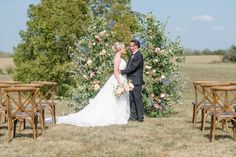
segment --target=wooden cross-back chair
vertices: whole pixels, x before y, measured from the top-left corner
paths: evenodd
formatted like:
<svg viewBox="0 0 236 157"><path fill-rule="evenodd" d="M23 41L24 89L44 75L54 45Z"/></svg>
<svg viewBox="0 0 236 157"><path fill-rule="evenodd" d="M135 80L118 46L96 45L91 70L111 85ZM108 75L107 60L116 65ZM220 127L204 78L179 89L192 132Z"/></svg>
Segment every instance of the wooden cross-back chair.
<svg viewBox="0 0 236 157"><path fill-rule="evenodd" d="M10 85L8 84L0 84L0 123L2 123L2 119L4 118L4 123L5 121L5 120L7 117L7 112L6 99L6 95L3 89L6 88L10 87Z"/></svg>
<svg viewBox="0 0 236 157"><path fill-rule="evenodd" d="M19 83L14 86L16 87L32 87L36 89L35 94L35 106L38 113L39 111L39 116L41 127L42 132L44 132L45 128L45 121L44 123L45 117L44 108L42 106L42 90L41 92L43 85L41 84L32 84L34 83L28 84Z"/></svg>
<svg viewBox="0 0 236 157"><path fill-rule="evenodd" d="M0 84L6 84L14 86L15 84L22 83L21 81L0 81Z"/></svg>
<svg viewBox="0 0 236 157"><path fill-rule="evenodd" d="M15 137L17 120L18 121L28 121L32 128L33 133L33 136L34 140L37 136L37 121L38 113L36 112L35 101L35 95L36 89L32 87L11 87L9 88L5 88L4 90L6 94L7 98L7 105L8 119L7 117L8 125L8 142L9 140L10 142L12 130L13 132L13 138Z"/></svg>
<svg viewBox="0 0 236 157"><path fill-rule="evenodd" d="M228 123L229 121L232 122L233 137L235 141L236 139L236 113L233 107L234 103L236 100L236 86L235 85L231 86L216 86L211 88L213 95L213 111L211 114L211 124L210 139L212 143L215 139L215 134L217 126L219 122L223 122L222 123L223 130L225 127L227 132L228 132ZM220 106L221 110L217 110L217 106Z"/></svg>
<svg viewBox="0 0 236 157"><path fill-rule="evenodd" d="M6 96L6 95L3 89L6 88L10 87L10 85L6 84L0 84L0 126L3 122L2 120L3 118L5 123L6 121L8 116L7 111Z"/></svg>
<svg viewBox="0 0 236 157"><path fill-rule="evenodd" d="M233 103L235 112L236 112L236 99ZM230 81L231 85L236 85L236 81Z"/></svg>
<svg viewBox="0 0 236 157"><path fill-rule="evenodd" d="M201 129L204 134L206 123L206 119L210 112L212 112L213 108L213 96L211 91L211 87L218 86L228 86L232 85L228 82L215 82L217 83L211 82L207 82L209 83L202 83L200 86L202 87L203 95L203 105L201 107L202 112L201 117Z"/></svg>
<svg viewBox="0 0 236 157"><path fill-rule="evenodd" d="M52 81L33 81L30 83L37 84L41 84L43 85L42 90L42 107L45 109L49 110L50 113L52 118L52 124L55 124L56 122L56 104L55 100L56 92L57 83Z"/></svg>
<svg viewBox="0 0 236 157"><path fill-rule="evenodd" d="M193 106L193 111L192 122L194 125L194 127L196 127L197 117L199 110L201 106L206 105L203 98L204 98L203 93L202 87L200 85L203 83L216 83L219 81L193 81L194 93L195 95L194 102L192 102Z"/></svg>

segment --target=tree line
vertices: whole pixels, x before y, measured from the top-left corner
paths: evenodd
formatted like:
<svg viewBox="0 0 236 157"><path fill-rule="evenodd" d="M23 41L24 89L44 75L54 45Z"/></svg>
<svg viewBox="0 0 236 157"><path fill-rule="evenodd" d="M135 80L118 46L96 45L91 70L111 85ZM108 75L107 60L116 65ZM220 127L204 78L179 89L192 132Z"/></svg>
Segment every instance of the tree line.
<svg viewBox="0 0 236 157"><path fill-rule="evenodd" d="M13 54L3 51L0 50L0 58L10 58L14 55Z"/></svg>
<svg viewBox="0 0 236 157"><path fill-rule="evenodd" d="M223 62L231 62L235 63L236 61L236 45L232 45L229 49L221 49L215 50L213 51L208 49L200 50L195 50L185 49L183 55L223 55Z"/></svg>

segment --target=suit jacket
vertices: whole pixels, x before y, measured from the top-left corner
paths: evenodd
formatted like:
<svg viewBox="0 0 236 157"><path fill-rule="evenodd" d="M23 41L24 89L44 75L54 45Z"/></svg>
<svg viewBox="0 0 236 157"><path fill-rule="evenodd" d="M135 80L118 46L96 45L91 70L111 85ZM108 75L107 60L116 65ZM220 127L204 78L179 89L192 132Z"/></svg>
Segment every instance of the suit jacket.
<svg viewBox="0 0 236 157"><path fill-rule="evenodd" d="M144 62L143 57L140 51L137 51L132 58L132 54L129 58L126 68L123 70L121 70L121 74L126 74L128 79L131 80L134 85L140 85L144 84L143 77L143 68Z"/></svg>

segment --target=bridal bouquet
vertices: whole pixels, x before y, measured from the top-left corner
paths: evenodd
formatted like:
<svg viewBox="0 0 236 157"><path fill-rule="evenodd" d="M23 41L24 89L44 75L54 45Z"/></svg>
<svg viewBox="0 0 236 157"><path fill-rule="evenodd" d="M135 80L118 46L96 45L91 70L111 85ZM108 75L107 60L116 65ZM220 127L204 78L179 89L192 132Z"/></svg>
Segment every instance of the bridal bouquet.
<svg viewBox="0 0 236 157"><path fill-rule="evenodd" d="M119 97L126 92L131 91L133 90L134 86L131 81L126 82L128 83L119 84L117 85L114 91L115 96L118 97ZM128 88L128 91L124 89L127 88Z"/></svg>

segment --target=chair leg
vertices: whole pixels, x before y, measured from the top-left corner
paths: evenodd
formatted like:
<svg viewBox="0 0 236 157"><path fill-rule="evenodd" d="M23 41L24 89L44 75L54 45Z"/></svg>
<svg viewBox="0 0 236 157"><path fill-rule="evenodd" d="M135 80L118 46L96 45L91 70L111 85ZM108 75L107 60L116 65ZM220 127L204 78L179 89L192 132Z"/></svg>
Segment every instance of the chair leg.
<svg viewBox="0 0 236 157"><path fill-rule="evenodd" d="M214 142L215 138L215 131L216 125L215 127L216 124L215 123L214 116L212 116L211 119L211 126L210 137L210 141L213 142Z"/></svg>
<svg viewBox="0 0 236 157"><path fill-rule="evenodd" d="M35 116L32 122L33 136L34 139L38 138L37 137L37 126L38 120L38 116Z"/></svg>
<svg viewBox="0 0 236 157"><path fill-rule="evenodd" d="M39 117L40 119L41 129L43 133L45 129L45 113L43 108L41 111L40 109L40 117Z"/></svg>
<svg viewBox="0 0 236 157"><path fill-rule="evenodd" d="M202 109L202 113L201 126L202 133L204 133L205 129L206 117L207 111L204 109Z"/></svg>
<svg viewBox="0 0 236 157"><path fill-rule="evenodd" d="M192 123L194 123L195 119L195 103L193 101L193 110Z"/></svg>
<svg viewBox="0 0 236 157"><path fill-rule="evenodd" d="M232 119L231 121L233 125L233 139L236 140L236 119Z"/></svg>
<svg viewBox="0 0 236 157"><path fill-rule="evenodd" d="M56 116L55 105L53 103L52 107L53 117L53 124L56 124Z"/></svg>
<svg viewBox="0 0 236 157"><path fill-rule="evenodd" d="M13 138L15 138L16 132L16 128L18 120L17 119L14 121L13 130Z"/></svg>
<svg viewBox="0 0 236 157"><path fill-rule="evenodd" d="M197 115L198 111L196 103L194 103L193 108L193 117L192 122L193 120L194 127L196 127Z"/></svg>

